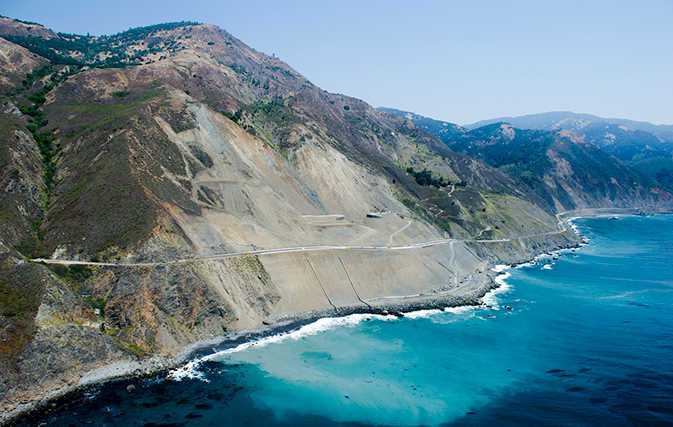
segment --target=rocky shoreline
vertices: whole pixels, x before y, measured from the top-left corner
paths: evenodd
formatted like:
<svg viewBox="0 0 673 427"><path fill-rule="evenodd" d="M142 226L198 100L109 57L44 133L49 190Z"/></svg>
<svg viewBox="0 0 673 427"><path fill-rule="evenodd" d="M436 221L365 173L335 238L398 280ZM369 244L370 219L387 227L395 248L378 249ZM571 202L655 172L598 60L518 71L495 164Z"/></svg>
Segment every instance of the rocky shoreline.
<svg viewBox="0 0 673 427"><path fill-rule="evenodd" d="M499 274L490 268L504 262L495 262L492 252L479 253L489 259L489 270L470 274L468 282L456 289L423 294L369 299L359 305L345 306L288 313L277 313L269 316L259 328L241 331L211 340L197 342L187 347L175 357L156 355L140 360L115 362L90 371L80 378L78 384L64 387L46 394L36 401L20 403L10 410L0 415L0 426L9 426L36 413L50 410L59 406L59 402L66 402L73 393L91 391L110 381L132 381L164 374L183 365L189 360L199 356L212 353L213 349L224 349L267 336L290 331L325 317L341 317L359 313L403 316L405 312L481 304L480 298L500 285L493 279ZM530 262L538 256L565 249L575 248L585 241L575 228L569 227L570 236L565 235L562 240L539 242L538 251L530 247L505 261L508 265L515 266ZM615 209L608 212L584 212L576 217L605 216L631 214L628 210Z"/></svg>
<svg viewBox="0 0 673 427"><path fill-rule="evenodd" d="M59 407L60 402L66 403L74 393L92 391L110 381L134 381L167 373L184 365L188 360L211 353L215 349L219 350L237 346L248 341L252 341L271 335L287 332L326 317L342 317L359 313L402 316L407 312L432 309L443 309L451 307L482 304L481 298L500 285L494 280L498 273L490 269L497 263L489 262L489 269L470 275L468 281L458 289L424 294L392 297L384 297L366 301L359 305L311 310L292 313L278 313L269 317L262 326L251 330L239 331L233 334L207 341L197 342L187 347L175 357L171 358L158 355L142 360L116 362L89 372L81 378L77 385L65 387L50 393L38 401L21 404L11 411L0 416L0 426L8 426L30 417L34 413L38 413ZM533 256L522 257L510 263L513 266L529 262L537 256L563 249L577 247L579 243L560 245L546 248ZM573 232L579 242L582 237ZM457 293L459 289L465 291Z"/></svg>
<svg viewBox="0 0 673 427"><path fill-rule="evenodd" d="M346 307L341 307L337 310L332 309L314 310L277 316L273 324L265 325L253 330L240 332L214 340L194 343L173 359L155 355L148 359L135 362L118 362L90 372L82 377L78 385L63 388L51 393L45 398L35 402L22 404L12 411L2 415L0 426L8 426L28 418L34 413L46 412L68 401L71 395L78 392L94 391L103 384L112 381L134 381L163 374L184 365L187 361L199 356L212 353L213 349L225 349L268 336L287 332L326 317L342 317L357 313L402 316L407 312L432 309L443 309L452 307L481 304L480 299L490 291L499 286L493 279L498 273L489 270L472 278L473 284L468 292L453 296L448 292L398 298L390 298L384 303L380 302L370 306L365 305Z"/></svg>

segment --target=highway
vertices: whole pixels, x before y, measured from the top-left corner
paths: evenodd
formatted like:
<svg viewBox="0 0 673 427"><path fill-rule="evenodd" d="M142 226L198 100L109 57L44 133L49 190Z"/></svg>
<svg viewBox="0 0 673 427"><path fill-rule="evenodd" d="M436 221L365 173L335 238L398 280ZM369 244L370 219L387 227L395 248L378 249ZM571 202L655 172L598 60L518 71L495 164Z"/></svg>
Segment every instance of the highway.
<svg viewBox="0 0 673 427"><path fill-rule="evenodd" d="M40 263L70 265L80 265L126 267L147 267L186 263L200 261L221 259L246 256L278 254L283 253L321 251L363 251L408 250L417 249L440 245L449 244L452 252L454 252L453 243L465 242L494 243L506 242L522 238L527 238L544 235L560 234L567 230L565 223L560 217L575 211L570 211L556 214L558 221L558 230L545 233L534 234L504 239L477 239L485 232L492 229L487 227L479 232L476 236L468 239L440 239L401 246L348 246L344 245L328 246L330 245L293 247L273 249L263 249L233 253L226 253L201 256L189 259L180 259L163 262L139 263L128 263L120 262L116 263L37 258L30 261ZM451 260L455 259L454 253ZM403 227L407 227L410 223Z"/></svg>
<svg viewBox="0 0 673 427"><path fill-rule="evenodd" d="M461 241L459 240L445 239L437 240L408 245L402 246L331 246L327 245L317 246L294 247L273 249L264 249L233 253L228 253L208 255L201 256L189 259L181 259L165 262L143 263L123 263L97 262L38 258L31 260L38 263L42 262L50 264L77 265L118 266L153 266L209 260L246 256L277 254L281 253L300 252L346 250L404 250L421 248Z"/></svg>

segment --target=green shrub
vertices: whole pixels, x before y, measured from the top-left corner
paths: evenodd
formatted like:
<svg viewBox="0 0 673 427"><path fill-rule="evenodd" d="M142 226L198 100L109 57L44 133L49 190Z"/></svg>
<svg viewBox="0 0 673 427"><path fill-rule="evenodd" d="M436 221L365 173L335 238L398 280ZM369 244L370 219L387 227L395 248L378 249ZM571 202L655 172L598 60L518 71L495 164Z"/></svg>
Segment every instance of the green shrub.
<svg viewBox="0 0 673 427"><path fill-rule="evenodd" d="M223 115L236 123L240 120L242 111L240 109L235 112L236 113L232 113L225 111L221 111L221 112Z"/></svg>
<svg viewBox="0 0 673 427"><path fill-rule="evenodd" d="M407 198L403 198L401 201L407 208L413 210L416 206L416 202L412 200Z"/></svg>
<svg viewBox="0 0 673 427"><path fill-rule="evenodd" d="M83 299L90 304L92 308L100 310L100 314L104 316L104 311L106 304L106 300L103 298L96 298L92 297L88 296L90 297L84 297Z"/></svg>
<svg viewBox="0 0 673 427"><path fill-rule="evenodd" d="M69 270L67 266L66 265L58 264L54 264L51 268L53 272L62 278L66 278L68 276Z"/></svg>
<svg viewBox="0 0 673 427"><path fill-rule="evenodd" d="M444 177L434 178L432 176L432 172L425 169L422 171L415 171L412 167L408 167L406 170L407 173L414 177L414 178L419 185L426 186L433 186L439 188L450 184Z"/></svg>
<svg viewBox="0 0 673 427"><path fill-rule="evenodd" d="M30 258L32 254L38 249L40 244L39 240L34 235L23 240L15 249L23 255Z"/></svg>
<svg viewBox="0 0 673 427"><path fill-rule="evenodd" d="M190 143L189 147L192 154L207 168L213 167L214 163L211 157L204 151L199 147Z"/></svg>

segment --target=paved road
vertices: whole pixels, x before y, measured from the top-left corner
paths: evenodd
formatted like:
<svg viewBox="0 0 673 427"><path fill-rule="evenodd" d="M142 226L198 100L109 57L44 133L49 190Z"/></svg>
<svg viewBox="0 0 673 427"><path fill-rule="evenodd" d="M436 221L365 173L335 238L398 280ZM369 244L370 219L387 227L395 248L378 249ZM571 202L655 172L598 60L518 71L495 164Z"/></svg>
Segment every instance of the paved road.
<svg viewBox="0 0 673 427"><path fill-rule="evenodd" d="M452 262L455 260L454 243L463 242L471 242L490 243L507 242L513 240L544 235L560 234L568 230L561 216L580 211L567 211L556 215L558 221L558 230L550 232L534 234L505 239L477 239L484 233L492 228L487 227L474 237L467 239L440 239L401 246L328 246L330 245L296 247L273 249L264 249L234 253L217 254L187 259L181 259L164 262L142 263L125 263L95 262L37 258L31 261L41 263L71 265L114 266L124 267L143 266L154 266L193 262L196 261L218 259L256 255L263 255L296 252L325 251L336 250L373 250L377 251L386 250L406 250L422 248L446 244L451 244ZM456 266L451 265L452 269ZM599 209L591 209L595 211Z"/></svg>
<svg viewBox="0 0 673 427"><path fill-rule="evenodd" d="M165 262L143 263L123 263L93 262L55 259L43 259L39 258L31 260L34 262L41 262L53 264L76 265L120 266L152 266L191 262L205 260L220 259L236 257L258 255L264 255L295 252L325 251L336 250L373 250L377 251L386 250L405 250L422 248L456 242L473 241L496 242L503 242L510 239L492 240L482 240L466 239L462 240L448 239L440 239L436 240L401 246L331 246L327 245L283 248L275 249L263 249L243 252L208 255L189 259L181 259Z"/></svg>

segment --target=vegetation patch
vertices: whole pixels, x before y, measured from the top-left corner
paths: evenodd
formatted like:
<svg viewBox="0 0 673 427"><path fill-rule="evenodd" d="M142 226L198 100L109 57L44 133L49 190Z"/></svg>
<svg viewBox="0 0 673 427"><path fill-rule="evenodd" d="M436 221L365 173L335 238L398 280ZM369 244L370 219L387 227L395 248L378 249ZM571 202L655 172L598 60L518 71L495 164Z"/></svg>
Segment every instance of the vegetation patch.
<svg viewBox="0 0 673 427"><path fill-rule="evenodd" d="M58 276L72 285L75 290L79 289L93 273L93 267L85 265L75 264L69 266L62 264L49 264L49 268Z"/></svg>
<svg viewBox="0 0 673 427"><path fill-rule="evenodd" d="M100 313L100 317L105 315L105 307L107 303L107 301L103 298L98 298L90 296L89 296L81 298L85 301L90 304L90 305L94 310L98 309Z"/></svg>
<svg viewBox="0 0 673 427"><path fill-rule="evenodd" d="M221 114L228 118L236 123L241 119L241 116L242 110L240 109L233 113L226 111L221 111Z"/></svg>
<svg viewBox="0 0 673 427"><path fill-rule="evenodd" d="M209 154L205 152L202 148L193 144L189 144L189 148L192 154L207 168L213 167L214 163L212 159Z"/></svg>
<svg viewBox="0 0 673 427"><path fill-rule="evenodd" d="M416 181L419 185L426 186L432 186L438 188L446 186L452 184L444 177L440 176L437 178L433 177L433 173L427 169L423 169L423 171L415 171L412 167L408 167L406 170Z"/></svg>
<svg viewBox="0 0 673 427"><path fill-rule="evenodd" d="M111 36L94 37L62 33L58 33L58 37L47 39L38 37L2 35L8 40L48 60L53 64L96 67L101 68L117 68L141 64L144 57L151 54L158 53L167 48L176 51L175 41L167 41L162 43L150 42L142 49L128 49L129 46L144 46L142 42L160 32L172 30L178 28L199 25L195 22L175 22L131 29Z"/></svg>
<svg viewBox="0 0 673 427"><path fill-rule="evenodd" d="M44 292L46 280L48 280L41 271L42 267L32 263L17 264L12 262L10 252L0 254L0 366L3 358L17 356L28 341L34 336L36 329L34 319L41 303Z"/></svg>

